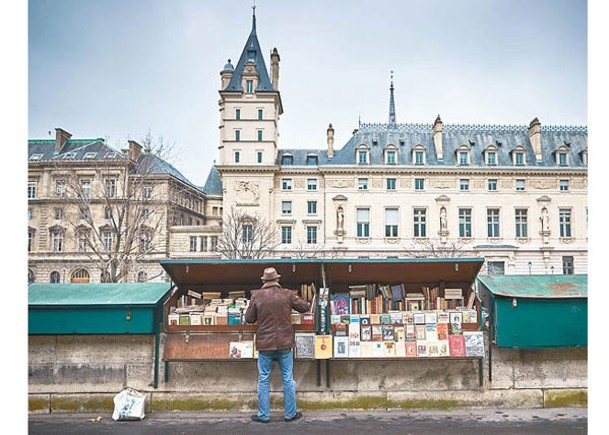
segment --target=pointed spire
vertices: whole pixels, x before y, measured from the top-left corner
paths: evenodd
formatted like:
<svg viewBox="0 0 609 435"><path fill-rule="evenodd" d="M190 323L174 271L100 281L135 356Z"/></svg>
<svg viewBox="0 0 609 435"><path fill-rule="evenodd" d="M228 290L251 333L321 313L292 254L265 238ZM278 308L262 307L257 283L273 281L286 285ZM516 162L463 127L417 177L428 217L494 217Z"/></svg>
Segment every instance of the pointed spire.
<svg viewBox="0 0 609 435"><path fill-rule="evenodd" d="M390 97L389 112L389 125L393 125L393 127L396 123L396 116L395 107L394 94L393 75L393 71L391 71Z"/></svg>
<svg viewBox="0 0 609 435"><path fill-rule="evenodd" d="M255 0L253 2L252 8L253 12L252 19L252 28L251 33L255 34L256 32L256 20L255 11L256 7L255 4Z"/></svg>

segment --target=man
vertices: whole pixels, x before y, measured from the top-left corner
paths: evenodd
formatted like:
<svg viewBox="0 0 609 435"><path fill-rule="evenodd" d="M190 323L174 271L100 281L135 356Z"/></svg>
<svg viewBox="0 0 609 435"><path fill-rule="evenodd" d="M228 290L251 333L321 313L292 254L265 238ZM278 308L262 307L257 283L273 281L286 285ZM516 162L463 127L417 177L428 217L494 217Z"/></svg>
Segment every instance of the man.
<svg viewBox="0 0 609 435"><path fill-rule="evenodd" d="M291 323L292 308L299 312L305 312L309 310L309 303L301 299L288 289L282 288L279 282L280 276L274 267L265 268L262 278L263 285L252 297L245 315L245 321L251 324L256 322L256 347L258 351L258 413L250 418L254 421L267 424L270 419L270 378L273 360L277 361L282 375L284 404L284 420L288 422L300 419L302 414L297 408L295 394L295 383L292 372L293 364L292 350L295 341L293 327Z"/></svg>

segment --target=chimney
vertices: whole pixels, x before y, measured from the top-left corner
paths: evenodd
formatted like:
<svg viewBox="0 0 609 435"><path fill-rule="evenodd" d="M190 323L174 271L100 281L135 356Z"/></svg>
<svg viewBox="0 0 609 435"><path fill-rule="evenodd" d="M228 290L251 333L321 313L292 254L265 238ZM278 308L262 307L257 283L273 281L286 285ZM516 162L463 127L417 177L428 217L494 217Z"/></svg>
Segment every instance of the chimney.
<svg viewBox="0 0 609 435"><path fill-rule="evenodd" d="M279 65L280 57L277 48L274 48L271 53L271 77L273 89L278 92L279 70Z"/></svg>
<svg viewBox="0 0 609 435"><path fill-rule="evenodd" d="M330 123L328 128L327 131L327 154L329 159L332 159L334 155L333 145L334 143L334 130L331 123Z"/></svg>
<svg viewBox="0 0 609 435"><path fill-rule="evenodd" d="M232 78L234 70L234 66L231 63L231 59L228 59L228 61L224 68L220 73L221 77L221 90L225 90L229 83Z"/></svg>
<svg viewBox="0 0 609 435"><path fill-rule="evenodd" d="M433 137L434 145L436 152L438 160L443 160L443 155L442 132L442 121L439 114L434 122L433 129Z"/></svg>
<svg viewBox="0 0 609 435"><path fill-rule="evenodd" d="M143 147L140 144L133 140L128 140L129 147L128 150L128 155L130 159L131 160L135 162L138 160L141 153Z"/></svg>
<svg viewBox="0 0 609 435"><path fill-rule="evenodd" d="M541 142L541 124L538 118L534 118L531 122L528 129L529 137L537 161L539 161L542 159Z"/></svg>
<svg viewBox="0 0 609 435"><path fill-rule="evenodd" d="M62 148L65 144L72 136L71 134L64 130L60 128L55 128L56 133L55 152L56 153L60 153Z"/></svg>

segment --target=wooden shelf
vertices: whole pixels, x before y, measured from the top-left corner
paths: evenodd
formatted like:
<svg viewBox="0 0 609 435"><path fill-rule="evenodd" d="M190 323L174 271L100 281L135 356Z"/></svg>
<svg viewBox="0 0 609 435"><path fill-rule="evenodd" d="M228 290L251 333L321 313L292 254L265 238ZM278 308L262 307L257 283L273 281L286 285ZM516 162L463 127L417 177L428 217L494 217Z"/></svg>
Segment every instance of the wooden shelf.
<svg viewBox="0 0 609 435"><path fill-rule="evenodd" d="M168 333L204 332L211 333L225 333L254 332L256 331L256 325L167 325L165 329ZM315 331L315 324L293 324L294 330L295 332L308 331Z"/></svg>

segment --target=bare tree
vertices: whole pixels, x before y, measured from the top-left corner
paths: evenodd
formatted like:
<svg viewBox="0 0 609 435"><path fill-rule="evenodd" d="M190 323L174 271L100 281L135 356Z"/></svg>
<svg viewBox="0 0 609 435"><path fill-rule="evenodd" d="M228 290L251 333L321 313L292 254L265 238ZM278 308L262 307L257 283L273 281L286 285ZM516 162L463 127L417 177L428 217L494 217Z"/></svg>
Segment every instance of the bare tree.
<svg viewBox="0 0 609 435"><path fill-rule="evenodd" d="M273 227L264 219L256 214L249 214L244 211L232 207L230 211L225 217L222 224L222 233L219 238L217 249L225 258L232 259L238 259L242 258L255 259L265 258L271 256L277 247L276 236L276 232Z"/></svg>
<svg viewBox="0 0 609 435"><path fill-rule="evenodd" d="M321 245L304 243L299 238L297 242L294 246L294 249L289 253L293 254L294 258L301 259L308 259L319 258L323 256L323 250Z"/></svg>
<svg viewBox="0 0 609 435"><path fill-rule="evenodd" d="M426 242L419 245L404 246L404 252L408 257L415 258L451 258L462 257L465 255L462 244L453 242L448 244L442 245L435 244L431 242Z"/></svg>

